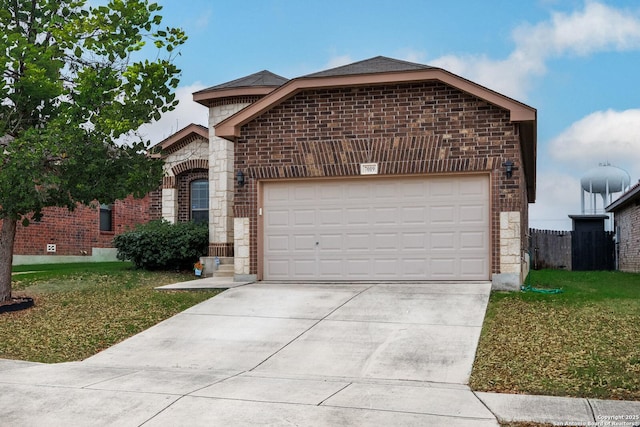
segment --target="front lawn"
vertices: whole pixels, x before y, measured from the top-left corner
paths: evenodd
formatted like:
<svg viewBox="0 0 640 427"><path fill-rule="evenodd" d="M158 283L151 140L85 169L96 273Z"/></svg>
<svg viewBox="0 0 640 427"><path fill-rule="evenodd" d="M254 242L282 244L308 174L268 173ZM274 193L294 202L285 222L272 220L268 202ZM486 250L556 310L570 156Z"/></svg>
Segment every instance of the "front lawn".
<svg viewBox="0 0 640 427"><path fill-rule="evenodd" d="M557 270L531 271L528 281L535 288L562 288L564 292L559 294L546 294L530 292L492 293L486 316L470 382L474 390L507 393L537 394L610 399L640 400L640 274L616 272L576 272Z"/></svg>
<svg viewBox="0 0 640 427"><path fill-rule="evenodd" d="M215 295L218 291L156 291L153 287L193 279L193 273L153 272L133 269L129 263L112 263L64 264L41 266L21 266L14 269L27 273L13 275L14 296L26 295L35 298L35 307L24 311L0 314L0 358L15 359L49 363L82 360L154 325L163 320Z"/></svg>

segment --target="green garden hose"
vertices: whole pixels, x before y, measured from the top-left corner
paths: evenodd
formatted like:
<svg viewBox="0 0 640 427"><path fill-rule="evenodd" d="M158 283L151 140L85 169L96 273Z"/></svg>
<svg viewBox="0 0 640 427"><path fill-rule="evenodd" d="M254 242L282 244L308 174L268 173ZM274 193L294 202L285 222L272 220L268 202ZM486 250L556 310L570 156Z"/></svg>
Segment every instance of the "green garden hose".
<svg viewBox="0 0 640 427"><path fill-rule="evenodd" d="M520 288L522 292L532 292L546 294L556 294L563 293L563 289L558 288L554 289L545 289L535 288L531 286L530 281L530 274L528 274L525 280L525 282ZM531 260L531 256L529 252L529 257Z"/></svg>

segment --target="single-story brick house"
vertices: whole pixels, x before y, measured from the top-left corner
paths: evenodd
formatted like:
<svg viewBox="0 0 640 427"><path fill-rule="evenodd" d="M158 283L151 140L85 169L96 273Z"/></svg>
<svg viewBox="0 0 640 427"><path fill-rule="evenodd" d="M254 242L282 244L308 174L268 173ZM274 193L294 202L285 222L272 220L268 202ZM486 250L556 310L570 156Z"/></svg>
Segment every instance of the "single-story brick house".
<svg viewBox="0 0 640 427"><path fill-rule="evenodd" d="M518 288L528 270L527 248L528 204L535 202L537 113L534 108L439 68L382 57L378 57L289 80L265 71L194 93L194 100L209 108L209 190L210 258L233 259L236 278L297 281L396 280L493 281L495 287ZM174 209L179 179L166 178L162 192L164 214Z"/></svg>
<svg viewBox="0 0 640 427"><path fill-rule="evenodd" d="M622 271L633 272L640 272L640 183L638 183L620 196L618 199L606 207L606 211L614 213L614 228L616 233L617 245L617 261L618 269Z"/></svg>
<svg viewBox="0 0 640 427"><path fill-rule="evenodd" d="M97 204L91 207L79 204L72 213L67 208L49 207L43 209L43 218L39 221L33 221L26 227L18 223L15 239L13 265L48 263L71 262L112 261L116 259L116 252L112 243L114 236L138 225L160 217L160 197L152 193L141 199L129 197L109 205Z"/></svg>

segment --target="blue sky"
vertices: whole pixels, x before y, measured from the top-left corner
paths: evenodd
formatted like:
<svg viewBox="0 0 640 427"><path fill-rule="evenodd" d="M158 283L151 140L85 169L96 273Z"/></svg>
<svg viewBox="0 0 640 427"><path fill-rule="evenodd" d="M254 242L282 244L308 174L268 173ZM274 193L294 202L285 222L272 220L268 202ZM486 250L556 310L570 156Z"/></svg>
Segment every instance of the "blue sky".
<svg viewBox="0 0 640 427"><path fill-rule="evenodd" d="M590 169L606 161L629 172L632 184L640 179L640 5L636 0L565 1L547 0L338 0L159 0L166 25L184 27L189 37L176 61L182 70L181 85L176 94L182 102L177 109L142 131L155 143L191 122L207 124L207 110L190 100L192 92L266 69L289 78L380 55L441 67L532 106L538 110L538 159L537 202L530 206L530 226L537 228L570 229L571 223L566 215L580 213L580 178Z"/></svg>

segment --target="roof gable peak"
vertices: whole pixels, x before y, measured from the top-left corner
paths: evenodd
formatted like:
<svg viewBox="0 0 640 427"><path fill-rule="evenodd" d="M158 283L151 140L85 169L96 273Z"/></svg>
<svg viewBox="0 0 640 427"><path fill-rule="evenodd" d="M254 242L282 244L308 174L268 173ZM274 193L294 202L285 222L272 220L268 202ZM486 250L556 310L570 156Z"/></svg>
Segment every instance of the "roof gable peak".
<svg viewBox="0 0 640 427"><path fill-rule="evenodd" d="M192 123L164 139L150 148L151 153L160 150L169 150L173 147L181 144L188 140L203 139L208 142L209 136L209 129L203 125Z"/></svg>

